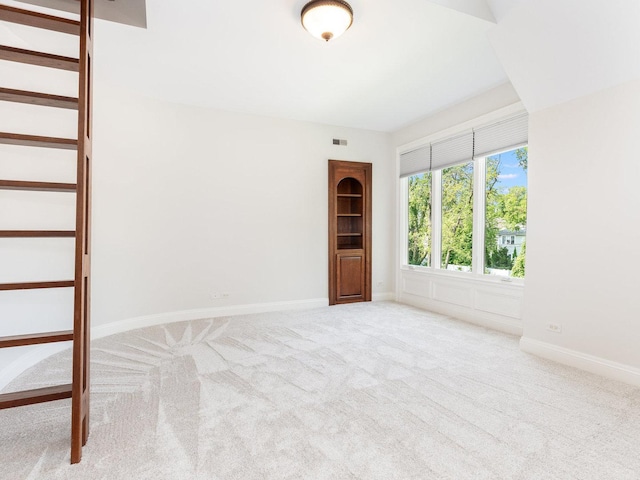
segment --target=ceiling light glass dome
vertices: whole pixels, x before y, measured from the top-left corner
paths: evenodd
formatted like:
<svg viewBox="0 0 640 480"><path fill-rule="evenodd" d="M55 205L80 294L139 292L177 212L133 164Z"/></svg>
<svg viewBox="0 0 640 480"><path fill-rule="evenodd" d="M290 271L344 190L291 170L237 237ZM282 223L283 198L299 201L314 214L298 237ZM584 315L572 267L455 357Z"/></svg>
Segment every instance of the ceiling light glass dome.
<svg viewBox="0 0 640 480"><path fill-rule="evenodd" d="M351 7L346 1L336 0L314 0L306 4L303 8L301 14L302 23L305 29L312 35L317 38L328 41L341 35L350 27L353 21L353 12Z"/></svg>

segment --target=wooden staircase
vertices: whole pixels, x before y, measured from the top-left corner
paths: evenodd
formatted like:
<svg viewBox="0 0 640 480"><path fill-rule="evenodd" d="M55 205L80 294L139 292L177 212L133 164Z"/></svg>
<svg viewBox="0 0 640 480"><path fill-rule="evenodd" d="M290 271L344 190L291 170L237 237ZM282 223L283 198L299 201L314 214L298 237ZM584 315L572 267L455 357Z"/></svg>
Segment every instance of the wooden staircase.
<svg viewBox="0 0 640 480"><path fill-rule="evenodd" d="M92 74L91 70L93 19L93 0L81 0L79 21L0 5L0 20L23 25L77 36L79 40L79 59L0 45L0 60L78 72L79 93L77 98L0 87L0 102L15 102L40 106L78 110L78 138L60 138L0 132L0 143L17 146L77 150L76 183L64 183L0 179L0 190L17 190L31 192L65 192L76 195L75 230L0 230L0 238L75 238L74 279L0 284L0 292L16 290L62 288L74 288L73 330L0 337L0 348L4 348L60 342L73 342L72 383L0 395L0 409L71 398L71 463L79 462L89 434L89 356L90 334L89 309L90 272L91 122L91 92Z"/></svg>

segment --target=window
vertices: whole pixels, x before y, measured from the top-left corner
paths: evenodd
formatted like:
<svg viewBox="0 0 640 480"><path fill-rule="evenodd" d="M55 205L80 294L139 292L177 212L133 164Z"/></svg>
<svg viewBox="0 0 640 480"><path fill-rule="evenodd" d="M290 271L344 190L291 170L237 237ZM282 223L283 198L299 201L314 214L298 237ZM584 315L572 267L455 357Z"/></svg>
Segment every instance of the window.
<svg viewBox="0 0 640 480"><path fill-rule="evenodd" d="M431 266L431 199L432 177L431 171L408 177L408 219L409 231L408 238L407 261L409 265L427 266Z"/></svg>
<svg viewBox="0 0 640 480"><path fill-rule="evenodd" d="M502 121L421 146L400 155L400 176L406 178L404 185L406 196L406 235L404 243L407 247L405 261L407 265L508 277L523 277L526 245L527 181L528 151L526 146L528 119L527 114L520 114Z"/></svg>
<svg viewBox="0 0 640 480"><path fill-rule="evenodd" d="M471 271L472 260L473 230L473 180L474 162L469 162L464 164L449 167L442 170L441 193L442 202L441 215L442 228L441 243L441 268L448 270Z"/></svg>
<svg viewBox="0 0 640 480"><path fill-rule="evenodd" d="M522 147L485 158L485 198L484 273L492 275L524 277L524 251L526 228L527 206L527 177L528 151L527 147ZM519 261L518 256L522 257Z"/></svg>

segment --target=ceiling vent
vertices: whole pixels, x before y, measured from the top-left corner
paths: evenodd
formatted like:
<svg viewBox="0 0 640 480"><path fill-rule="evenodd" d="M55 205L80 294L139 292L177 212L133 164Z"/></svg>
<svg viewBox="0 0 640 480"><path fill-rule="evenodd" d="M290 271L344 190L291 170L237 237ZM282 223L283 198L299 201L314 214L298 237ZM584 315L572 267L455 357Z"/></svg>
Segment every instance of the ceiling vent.
<svg viewBox="0 0 640 480"><path fill-rule="evenodd" d="M345 139L335 139L334 137L333 141L333 145L347 146L347 140Z"/></svg>

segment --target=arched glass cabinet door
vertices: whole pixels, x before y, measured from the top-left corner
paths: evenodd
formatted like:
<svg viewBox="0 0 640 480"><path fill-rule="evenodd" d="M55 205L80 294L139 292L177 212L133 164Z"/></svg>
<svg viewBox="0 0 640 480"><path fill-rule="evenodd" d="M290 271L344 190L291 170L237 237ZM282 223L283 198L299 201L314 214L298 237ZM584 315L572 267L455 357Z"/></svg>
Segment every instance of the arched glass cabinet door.
<svg viewBox="0 0 640 480"><path fill-rule="evenodd" d="M337 236L336 238L338 250L353 249L362 249L363 245L363 186L357 179L350 177L345 177L338 183L336 196L337 202Z"/></svg>

